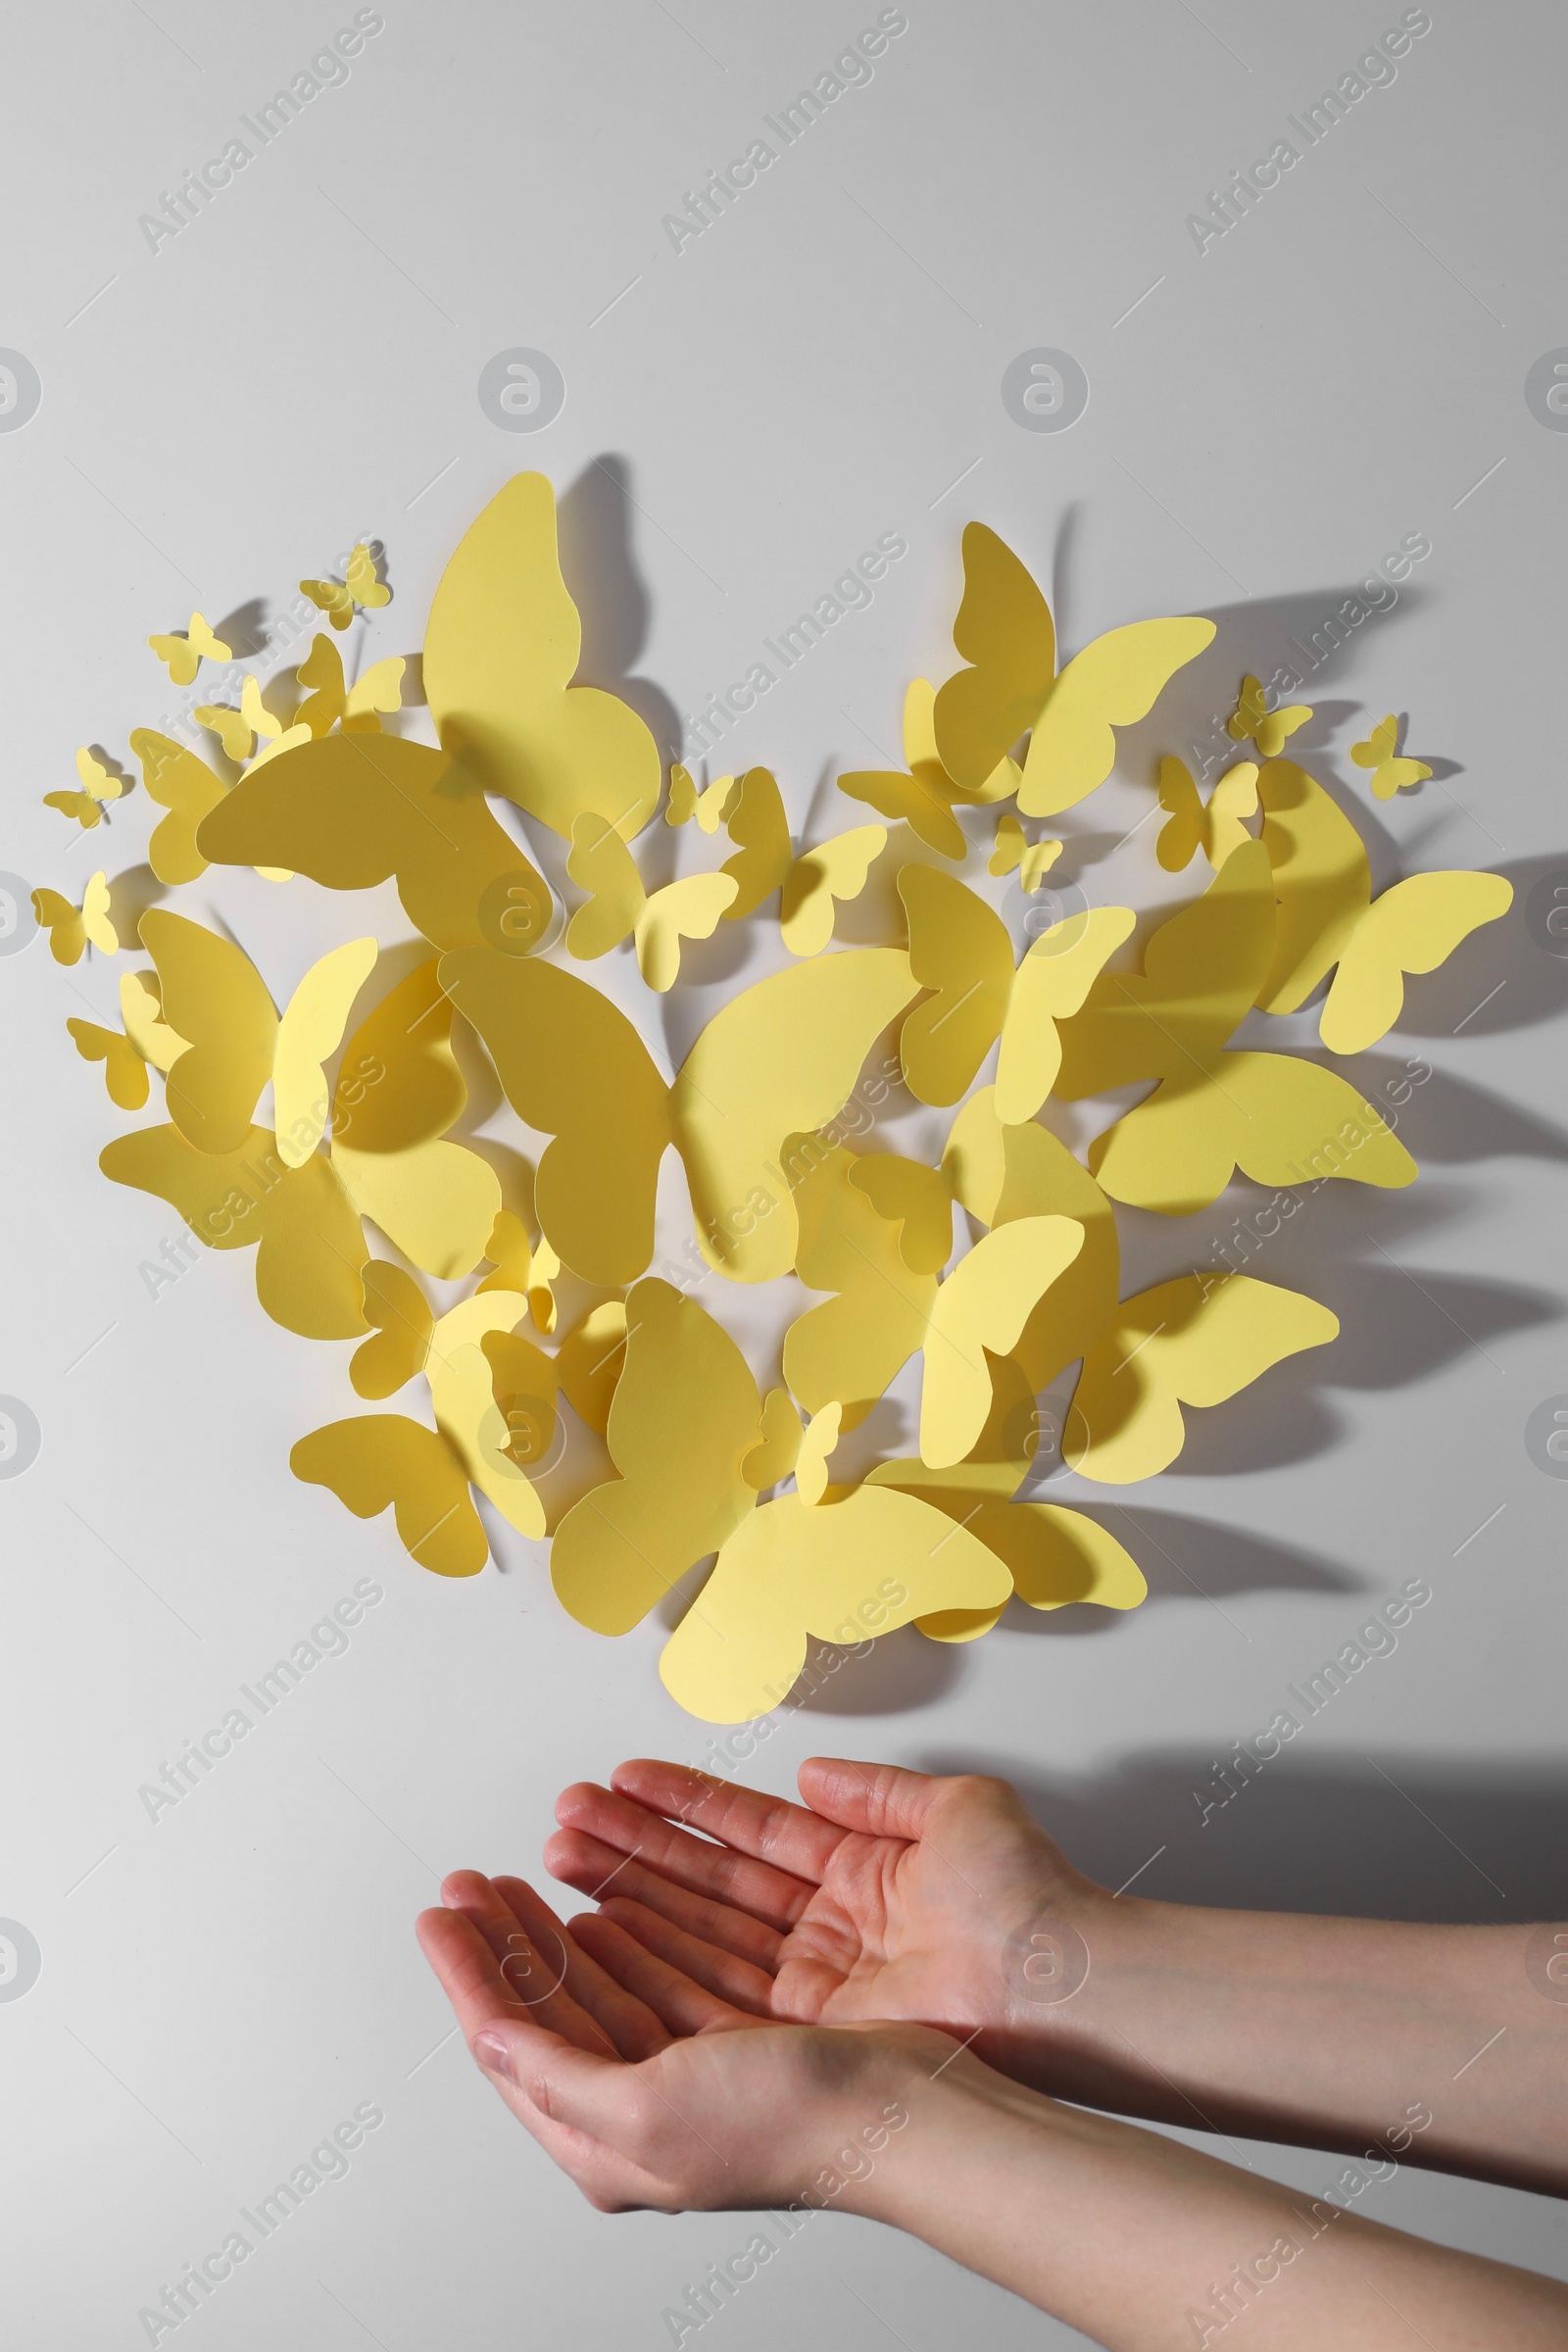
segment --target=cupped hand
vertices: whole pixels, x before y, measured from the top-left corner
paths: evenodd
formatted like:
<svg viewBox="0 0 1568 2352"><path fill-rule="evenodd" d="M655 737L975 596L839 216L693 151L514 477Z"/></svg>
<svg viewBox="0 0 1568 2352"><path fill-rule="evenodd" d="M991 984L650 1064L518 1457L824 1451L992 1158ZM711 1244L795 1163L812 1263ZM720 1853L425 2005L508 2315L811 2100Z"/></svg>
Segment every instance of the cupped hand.
<svg viewBox="0 0 1568 2352"><path fill-rule="evenodd" d="M1005 1782L975 1776L936 1778L887 1766L817 1757L800 1768L803 1808L666 1762L630 1761L613 1772L610 1788L581 1783L564 1791L544 1857L551 1874L601 1904L572 1923L579 1946L626 1987L653 1959L750 2016L836 2024L868 2019L918 2021L977 2040L977 2054L1015 2078L1043 2084L1052 2072L1050 2043L1072 2037L1071 1996L1083 1980L1112 1898L1068 1863Z"/></svg>
<svg viewBox="0 0 1568 2352"><path fill-rule="evenodd" d="M907 2099L957 2055L950 2038L906 2027L818 2029L760 2022L627 1937L631 1961L620 1981L598 1963L525 1882L460 1871L442 1886L444 1908L421 1914L416 1933L475 2057L516 2117L601 2211L728 2209L841 2200L852 2208L893 2135L908 2121Z"/></svg>

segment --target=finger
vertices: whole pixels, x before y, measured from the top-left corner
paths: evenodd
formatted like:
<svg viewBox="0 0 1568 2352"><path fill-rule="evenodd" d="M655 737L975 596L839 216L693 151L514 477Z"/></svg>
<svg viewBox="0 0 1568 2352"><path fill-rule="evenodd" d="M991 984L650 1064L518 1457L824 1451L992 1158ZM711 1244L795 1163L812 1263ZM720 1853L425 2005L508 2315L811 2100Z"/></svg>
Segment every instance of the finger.
<svg viewBox="0 0 1568 2352"><path fill-rule="evenodd" d="M798 1784L808 1804L847 1831L916 1840L923 1835L942 1790L953 1784L943 1779L888 1765L815 1756L805 1761L798 1771Z"/></svg>
<svg viewBox="0 0 1568 2352"><path fill-rule="evenodd" d="M636 1759L621 1763L612 1775L612 1787L651 1811L681 1822L738 1851L814 1885L820 1883L830 1857L842 1839L840 1831L805 1808L682 1766L658 1760Z"/></svg>
<svg viewBox="0 0 1568 2352"><path fill-rule="evenodd" d="M564 1943L567 1956L566 1992L607 2032L618 2055L631 2063L653 2055L668 2044L670 2036L653 2012L626 1992L580 1947L574 1936L533 1886L518 1878L499 1877L490 1883L536 1947L547 1952L556 1948L556 1937Z"/></svg>
<svg viewBox="0 0 1568 2352"><path fill-rule="evenodd" d="M590 1914L578 1922L585 1947L621 1985L651 2008L673 2035L682 2038L720 2028L753 2024L756 2020L709 1990L651 1950L610 1917Z"/></svg>
<svg viewBox="0 0 1568 2352"><path fill-rule="evenodd" d="M774 1929L751 1914L708 1896L692 1893L638 1860L621 1857L619 1869L614 1849L580 1831L558 1832L545 1846L546 1864L554 1877L591 1896L600 1887L610 1890L600 1899L611 1900L623 1894L662 1914L692 1936L773 1973L784 1941Z"/></svg>
<svg viewBox="0 0 1568 2352"><path fill-rule="evenodd" d="M617 2056L612 2038L595 2017L564 1988L569 1962L569 1940L561 1933L543 1935L537 1944L522 1929L514 1913L481 1873L460 1870L444 1880L441 1891L446 1906L467 1918L489 1946L502 1979L513 1997L510 2009L531 2015L541 2027L562 2035L582 2049Z"/></svg>
<svg viewBox="0 0 1568 2352"><path fill-rule="evenodd" d="M597 1900L633 1857L689 1891L710 1896L755 1915L779 1932L791 1927L816 1891L815 1881L797 1877L731 1847L689 1833L622 1794L591 1784L579 1784L563 1791L555 1810L562 1829L579 1831L615 1849L619 1859L596 1886L582 1889Z"/></svg>
<svg viewBox="0 0 1568 2352"><path fill-rule="evenodd" d="M634 2084L634 2069L580 2048L552 2032L514 2018L490 2020L473 2037L473 2056L511 2110L556 2164L570 2177L589 2201L604 2210L626 2210L660 2202L659 2184L607 2136L584 2120L591 2104L613 2135L617 2126L624 2136L627 2118L640 2117L647 2103L646 2091L615 2097L613 2083ZM595 2069L612 2080L596 2098Z"/></svg>
<svg viewBox="0 0 1568 2352"><path fill-rule="evenodd" d="M684 1977L736 2007L757 2016L772 2016L773 1978L770 1973L696 1937L641 1902L618 1895L606 1903L600 1915L626 1931L649 1951L667 1962Z"/></svg>

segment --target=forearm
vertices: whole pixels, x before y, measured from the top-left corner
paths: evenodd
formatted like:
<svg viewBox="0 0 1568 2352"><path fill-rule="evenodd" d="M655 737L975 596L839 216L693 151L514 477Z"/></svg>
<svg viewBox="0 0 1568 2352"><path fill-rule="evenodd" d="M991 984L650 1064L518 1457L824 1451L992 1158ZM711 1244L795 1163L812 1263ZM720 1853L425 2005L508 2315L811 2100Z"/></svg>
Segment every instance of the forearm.
<svg viewBox="0 0 1568 2352"><path fill-rule="evenodd" d="M1085 1926L1090 1974L1072 2000L1054 2008L1014 2000L1007 2034L981 2046L1016 2077L1074 2100L1167 2121L1458 2172L1568 2194L1568 2005L1544 1997L1526 1965L1532 1930L1417 1926L1119 1901Z"/></svg>
<svg viewBox="0 0 1568 2352"><path fill-rule="evenodd" d="M1517 2352L1560 2347L1568 2330L1568 2290L1525 2273L1423 2243L1194 2152L1162 2136L1041 2097L964 2057L906 2096L910 2122L854 2196L856 2209L899 2226L1118 2352L1165 2352L1166 2347L1216 2342L1230 2321L1262 2304L1272 2352L1361 2352L1417 2334L1437 2352L1475 2352L1505 2341Z"/></svg>

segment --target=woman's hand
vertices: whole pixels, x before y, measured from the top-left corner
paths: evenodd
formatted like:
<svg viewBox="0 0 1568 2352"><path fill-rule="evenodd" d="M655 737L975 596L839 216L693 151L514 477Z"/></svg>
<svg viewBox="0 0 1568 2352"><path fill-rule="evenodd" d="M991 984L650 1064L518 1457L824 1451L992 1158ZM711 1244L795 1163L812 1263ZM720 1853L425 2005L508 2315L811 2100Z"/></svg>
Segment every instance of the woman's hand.
<svg viewBox="0 0 1568 2352"><path fill-rule="evenodd" d="M927 2022L964 2038L978 2034L977 2053L1021 2081L1045 2082L1050 2029L1072 2038L1071 2004L1108 1921L1112 1898L1071 1866L1004 1781L969 1776L942 1780L883 1765L814 1758L800 1769L803 1808L663 1762L623 1763L607 1788L582 1783L564 1791L544 1860L554 1876L602 1904L573 1924L581 1948L634 1983L639 1948L751 2016L836 2024L871 2018Z"/></svg>
<svg viewBox="0 0 1568 2352"><path fill-rule="evenodd" d="M417 1934L477 2060L518 2120L598 2209L680 2210L800 2205L863 2210L867 2185L909 2117L908 2099L956 2054L950 2038L914 2028L830 2030L760 2024L634 1945L633 1991L598 1966L525 1882L461 1872L442 1886L447 1908L421 1914Z"/></svg>

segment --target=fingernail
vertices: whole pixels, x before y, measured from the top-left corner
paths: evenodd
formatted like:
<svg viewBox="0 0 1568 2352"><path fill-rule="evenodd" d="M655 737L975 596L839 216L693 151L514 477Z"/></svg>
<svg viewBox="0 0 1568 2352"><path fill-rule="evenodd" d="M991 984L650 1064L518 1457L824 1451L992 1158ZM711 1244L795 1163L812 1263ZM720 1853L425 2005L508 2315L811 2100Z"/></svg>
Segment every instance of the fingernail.
<svg viewBox="0 0 1568 2352"><path fill-rule="evenodd" d="M508 2045L498 2034L482 2031L474 2037L471 2047L476 2061L487 2070L509 2080L512 2076L511 2053Z"/></svg>

